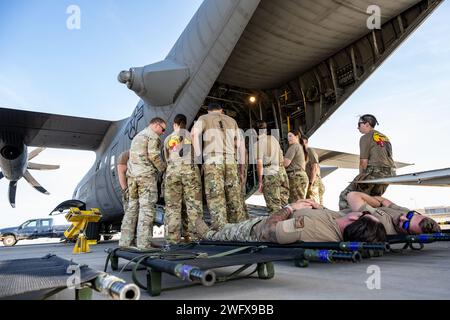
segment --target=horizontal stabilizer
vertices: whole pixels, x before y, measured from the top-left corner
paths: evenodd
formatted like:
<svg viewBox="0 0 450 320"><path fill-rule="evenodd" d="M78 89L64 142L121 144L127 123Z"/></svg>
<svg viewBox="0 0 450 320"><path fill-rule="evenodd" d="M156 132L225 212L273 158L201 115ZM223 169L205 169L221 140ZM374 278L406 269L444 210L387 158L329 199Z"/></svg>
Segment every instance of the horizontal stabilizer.
<svg viewBox="0 0 450 320"><path fill-rule="evenodd" d="M323 178L340 168L336 167L320 167L320 176Z"/></svg>
<svg viewBox="0 0 450 320"><path fill-rule="evenodd" d="M319 158L320 165L342 168L347 169L359 169L360 160L360 156L356 154L352 154L343 152L324 149L316 148L312 148L317 154ZM400 162L395 162L396 168L402 168L411 165L411 164Z"/></svg>
<svg viewBox="0 0 450 320"><path fill-rule="evenodd" d="M441 169L407 174L384 178L361 181L355 183L386 184L404 185L421 186L435 186L450 187L450 168L444 168L446 169Z"/></svg>

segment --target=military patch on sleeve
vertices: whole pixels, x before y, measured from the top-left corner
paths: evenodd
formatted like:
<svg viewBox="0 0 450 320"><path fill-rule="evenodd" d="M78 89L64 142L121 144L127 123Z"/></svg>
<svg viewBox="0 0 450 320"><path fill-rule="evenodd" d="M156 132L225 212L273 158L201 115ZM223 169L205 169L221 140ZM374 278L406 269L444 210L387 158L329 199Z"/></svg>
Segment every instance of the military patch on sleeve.
<svg viewBox="0 0 450 320"><path fill-rule="evenodd" d="M384 147L386 142L390 142L389 141L388 137L378 132L374 132L373 135L373 139L376 144L381 147Z"/></svg>
<svg viewBox="0 0 450 320"><path fill-rule="evenodd" d="M175 135L171 137L168 143L168 146L170 150L174 152L175 150L176 152L177 148L181 142L181 140L179 136Z"/></svg>
<svg viewBox="0 0 450 320"><path fill-rule="evenodd" d="M304 228L304 217L302 216L295 218L295 229L300 229Z"/></svg>

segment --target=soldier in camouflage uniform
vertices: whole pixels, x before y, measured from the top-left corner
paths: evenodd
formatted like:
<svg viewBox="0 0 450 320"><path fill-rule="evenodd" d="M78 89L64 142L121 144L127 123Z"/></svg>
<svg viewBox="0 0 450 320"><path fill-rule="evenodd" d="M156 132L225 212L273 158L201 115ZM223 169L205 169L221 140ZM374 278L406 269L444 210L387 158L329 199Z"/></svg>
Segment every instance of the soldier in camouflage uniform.
<svg viewBox="0 0 450 320"><path fill-rule="evenodd" d="M303 141L308 153L308 161L306 165L306 172L308 176L309 180L309 184L306 198L311 199L322 205L323 203L323 197L325 190L325 188L321 178L320 171L319 159L317 154L313 149L309 147L308 142L308 138L304 134L302 137Z"/></svg>
<svg viewBox="0 0 450 320"><path fill-rule="evenodd" d="M204 239L212 241L233 241L256 242L267 242L283 244L295 243L299 241L314 242L336 242L349 241L372 242L386 242L386 230L380 220L375 217L358 212L352 212L346 215L342 213L320 208L318 204L310 200L303 199L284 207L279 211L267 217L260 217L233 224L227 224L221 231L210 230L203 220L199 219L195 222L197 229Z"/></svg>
<svg viewBox="0 0 450 320"><path fill-rule="evenodd" d="M289 202L294 202L301 199L306 199L307 192L309 181L305 168L308 157L307 151L301 139L301 132L297 131L290 131L288 134L289 147L284 158L284 165L289 178L289 187L290 191Z"/></svg>
<svg viewBox="0 0 450 320"><path fill-rule="evenodd" d="M275 137L267 135L267 123L258 119L256 126L259 131L258 141L253 145L253 154L256 159L258 180L259 184L258 191L263 193L269 213L272 214L278 212L284 205L288 204L289 192L289 181L283 163L283 154L279 142Z"/></svg>
<svg viewBox="0 0 450 320"><path fill-rule="evenodd" d="M242 175L240 180L241 182L241 203L243 210L243 219L240 221L245 220L247 220L249 217L247 205L245 201L246 201L246 194L247 196L246 189L247 178L249 159L247 150L245 150L245 162L243 175ZM241 175L240 169L237 175Z"/></svg>
<svg viewBox="0 0 450 320"><path fill-rule="evenodd" d="M157 178L158 172L163 172L165 169L165 165L160 156L161 144L160 136L166 131L166 124L164 120L160 118L155 118L150 121L149 126L142 131L138 133L132 141L130 149L130 157L128 163L127 172L129 195L129 203L122 222L121 233L121 238L118 246L125 247L131 246L135 237L138 249L145 249L151 247L151 241L153 234L153 223L156 212L156 205L158 198Z"/></svg>
<svg viewBox="0 0 450 320"><path fill-rule="evenodd" d="M381 178L388 177L396 175L391 143L387 137L374 129L378 123L376 119L373 115L367 114L360 117L358 124L358 129L363 135L360 140L360 174L355 177L354 181L358 181ZM347 200L347 194L353 191L363 192L371 196L379 196L383 195L389 185L371 184L360 184L352 182L346 189L341 192L339 200L339 205L340 211L349 207Z"/></svg>
<svg viewBox="0 0 450 320"><path fill-rule="evenodd" d="M203 161L204 185L207 203L212 220L212 227L215 229L221 229L227 222L236 222L245 220L246 217L242 207L241 190L241 184L236 159L244 159L244 155L245 151L239 129L235 120L222 112L222 108L219 104L211 103L208 107L208 114L200 116L192 130L192 137L195 154L195 158L198 159L203 155ZM242 177L243 175L244 165L240 164L239 169ZM239 152L239 157L236 156L236 152ZM201 142L203 136L203 146Z"/></svg>
<svg viewBox="0 0 450 320"><path fill-rule="evenodd" d="M195 222L198 217L203 218L202 190L200 172L198 167L193 161L192 142L191 137L189 132L185 130L187 121L186 116L179 114L175 117L173 126L174 132L165 139L164 146L164 155L167 162L167 168L165 182L165 230L166 239L171 243L178 243L181 239L181 229L182 225L187 225L186 235L189 235L190 240L195 240L196 236L195 226ZM182 206L183 200L186 207L186 214L182 215Z"/></svg>

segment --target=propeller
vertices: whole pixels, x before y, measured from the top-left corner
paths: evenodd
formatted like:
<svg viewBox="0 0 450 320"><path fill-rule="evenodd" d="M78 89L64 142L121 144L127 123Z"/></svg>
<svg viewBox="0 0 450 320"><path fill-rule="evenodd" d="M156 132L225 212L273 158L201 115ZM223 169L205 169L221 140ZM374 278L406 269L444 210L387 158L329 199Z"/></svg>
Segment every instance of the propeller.
<svg viewBox="0 0 450 320"><path fill-rule="evenodd" d="M10 181L9 186L8 194L9 198L9 201L12 207L15 208L16 188L17 190L17 181Z"/></svg>
<svg viewBox="0 0 450 320"><path fill-rule="evenodd" d="M41 152L45 150L45 148L41 147L39 147L31 151L28 155L28 160L31 160L41 153Z"/></svg>
<svg viewBox="0 0 450 320"><path fill-rule="evenodd" d="M50 194L31 174L29 170L53 170L61 168L59 165L52 165L29 162L27 164L27 169L22 177L36 190L44 194L48 195ZM16 193L17 187L17 181L10 181L8 193L9 201L12 207L15 208ZM28 155L28 160L32 159L39 155L45 148L40 147L31 151ZM4 176L2 172L0 172L0 178L1 180Z"/></svg>
<svg viewBox="0 0 450 320"><path fill-rule="evenodd" d="M58 165L52 165L40 164L29 162L28 163L27 169L32 170L53 170L58 169L61 167Z"/></svg>
<svg viewBox="0 0 450 320"><path fill-rule="evenodd" d="M49 195L49 192L38 183L33 177L27 169L22 177L38 191L44 194Z"/></svg>

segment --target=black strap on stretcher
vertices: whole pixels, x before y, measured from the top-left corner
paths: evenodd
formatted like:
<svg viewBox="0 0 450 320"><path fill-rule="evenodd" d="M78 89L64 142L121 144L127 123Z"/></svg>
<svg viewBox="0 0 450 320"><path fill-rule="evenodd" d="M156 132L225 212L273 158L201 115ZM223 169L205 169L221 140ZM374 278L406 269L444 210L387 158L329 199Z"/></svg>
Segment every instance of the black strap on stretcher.
<svg viewBox="0 0 450 320"><path fill-rule="evenodd" d="M450 241L450 234L446 233L435 233L431 234L407 235L396 235L388 236L388 242L391 244L404 244L404 247L400 250L404 250L409 248L413 250L421 250L424 248L424 244L443 241Z"/></svg>

